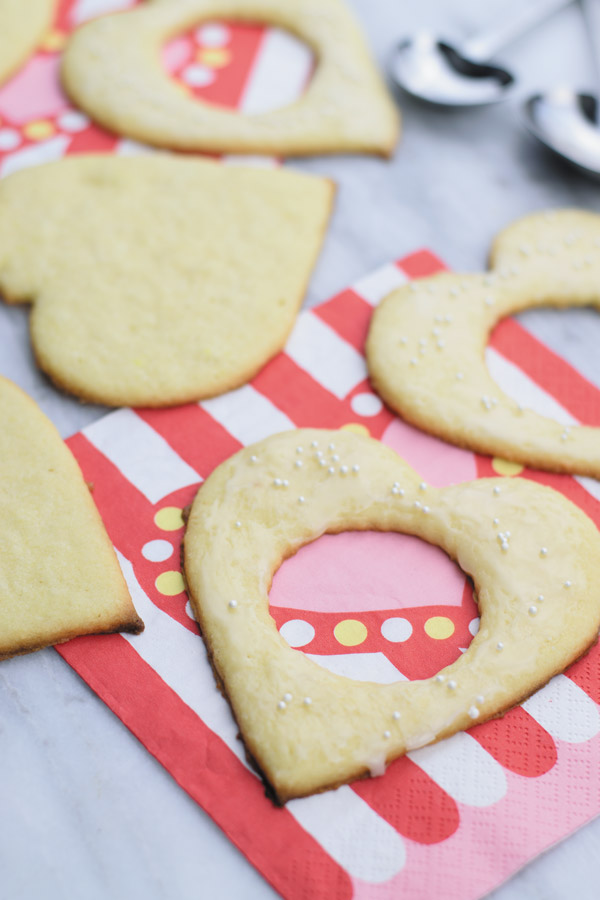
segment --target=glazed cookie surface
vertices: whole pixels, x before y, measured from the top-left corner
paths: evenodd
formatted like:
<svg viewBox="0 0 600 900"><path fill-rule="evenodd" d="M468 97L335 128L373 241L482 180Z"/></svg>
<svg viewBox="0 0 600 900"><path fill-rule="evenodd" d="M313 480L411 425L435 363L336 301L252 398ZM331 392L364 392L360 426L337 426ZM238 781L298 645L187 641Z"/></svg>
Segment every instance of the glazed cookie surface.
<svg viewBox="0 0 600 900"><path fill-rule="evenodd" d="M56 6L56 0L0 0L0 86L27 60L51 24Z"/></svg>
<svg viewBox="0 0 600 900"><path fill-rule="evenodd" d="M600 215L583 211L565 210L559 212L534 214L512 224L499 235L492 248L490 273L480 275L443 273L402 287L386 297L373 316L367 342L367 361L373 385L384 400L407 421L450 442L485 454L496 455L533 467L600 478L600 428L576 425L567 427L524 407L503 393L486 368L484 354L489 335L500 319L531 307L600 306Z"/></svg>
<svg viewBox="0 0 600 900"><path fill-rule="evenodd" d="M429 486L393 451L374 440L345 431L305 430L286 432L245 448L219 466L201 487L191 509L184 542L184 566L190 598L220 684L228 698L246 746L280 802L330 788L367 774L382 774L386 763L401 755L500 714L518 703L580 656L597 639L600 617L600 537L595 526L580 510L555 491L523 479L486 479L438 489ZM379 684L352 681L323 669L302 652L288 647L270 615L268 594L273 574L285 558L324 533L346 530L398 531L417 536L442 548L474 581L481 617L480 630L464 654L434 677L425 680Z"/></svg>
<svg viewBox="0 0 600 900"><path fill-rule="evenodd" d="M11 175L0 183L0 291L8 302L34 302L30 326L37 363L57 384L87 400L112 405L168 406L214 395L244 384L282 347L292 327L324 235L332 203L333 187L329 180L288 171L224 166L210 161L158 155L138 157L78 156Z"/></svg>
<svg viewBox="0 0 600 900"><path fill-rule="evenodd" d="M138 633L144 625L135 612L112 546L75 460L53 426L32 400L10 381L0 377L0 407L2 414L0 437L0 659L36 650L81 635L123 631Z"/></svg>
<svg viewBox="0 0 600 900"><path fill-rule="evenodd" d="M294 155L340 152L364 152L390 156L397 140L399 125L398 111L372 61L357 23L341 0L197 0L149 0L129 12L106 16L83 26L72 36L63 58L62 77L67 92L80 107L107 128L145 142L168 148L213 152ZM248 116L193 99L165 73L160 58L161 47L168 39L200 23L217 19L257 22L278 26L302 38L317 55L317 67L305 94L298 101L282 109Z"/></svg>

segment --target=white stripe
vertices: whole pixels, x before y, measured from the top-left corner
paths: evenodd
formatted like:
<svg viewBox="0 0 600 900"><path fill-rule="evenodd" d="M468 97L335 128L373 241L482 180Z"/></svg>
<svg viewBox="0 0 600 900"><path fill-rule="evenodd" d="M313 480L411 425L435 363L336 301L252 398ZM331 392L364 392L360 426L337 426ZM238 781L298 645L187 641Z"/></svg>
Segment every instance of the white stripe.
<svg viewBox="0 0 600 900"><path fill-rule="evenodd" d="M177 454L161 436L130 409L124 408L102 418L83 429L84 436L120 470L123 475L153 504L175 491L201 482L202 478Z"/></svg>
<svg viewBox="0 0 600 900"><path fill-rule="evenodd" d="M227 703L217 689L203 640L154 605L139 585L131 563L117 551L119 562L137 611L145 623L145 629L139 636L123 635L140 656L151 666L168 686L196 713L209 728L219 736L239 759L247 765L244 748L237 736L238 728Z"/></svg>
<svg viewBox="0 0 600 900"><path fill-rule="evenodd" d="M199 405L243 445L248 445L263 439L273 434L293 429L297 426L269 400L250 385L246 385L241 388L215 398L203 401Z"/></svg>
<svg viewBox="0 0 600 900"><path fill-rule="evenodd" d="M122 156L131 156L148 155L160 152L157 148L141 142L132 139L124 138L117 143L115 150L115 154Z"/></svg>
<svg viewBox="0 0 600 900"><path fill-rule="evenodd" d="M248 166L260 168L275 168L280 165L279 161L276 157L257 155L225 155L221 157L221 162L230 166Z"/></svg>
<svg viewBox="0 0 600 900"><path fill-rule="evenodd" d="M592 739L600 730L600 714L595 703L579 686L566 676L560 675L555 677L545 686L522 704L523 708L555 739L571 743L580 743Z"/></svg>
<svg viewBox="0 0 600 900"><path fill-rule="evenodd" d="M579 424L575 418L549 394L533 381L519 368L507 360L489 345L486 349L486 362L490 373L492 377L503 391L518 402L540 414L556 421L563 425L570 425Z"/></svg>
<svg viewBox="0 0 600 900"><path fill-rule="evenodd" d="M28 147L23 150L14 152L4 158L0 168L0 177L4 177L17 171L59 159L63 157L71 141L71 137L62 135Z"/></svg>
<svg viewBox="0 0 600 900"><path fill-rule="evenodd" d="M505 796L507 789L506 775L501 765L471 736L462 731L438 743L411 752L407 755L456 801L472 807L485 807L494 804Z"/></svg>
<svg viewBox="0 0 600 900"><path fill-rule="evenodd" d="M339 399L344 399L350 391L367 378L366 362L363 356L344 340L329 326L311 312L305 312L300 314L286 346L285 351L296 363Z"/></svg>
<svg viewBox="0 0 600 900"><path fill-rule="evenodd" d="M308 81L313 63L312 53L308 47L288 32L275 28L271 28L266 31L260 47L260 51L250 72L238 109L247 114L255 114L268 112L291 104L301 95Z"/></svg>
<svg viewBox="0 0 600 900"><path fill-rule="evenodd" d="M409 279L395 264L387 264L377 269L373 272L361 279L352 286L352 290L373 306L377 305L383 298L397 288L407 283Z"/></svg>
<svg viewBox="0 0 600 900"><path fill-rule="evenodd" d="M580 476L576 476L575 479L581 486L597 500L600 501L600 481L589 477Z"/></svg>
<svg viewBox="0 0 600 900"><path fill-rule="evenodd" d="M162 679L201 719L205 725L219 737L254 776L254 771L248 766L242 742L237 738L238 728L227 703L217 689L202 639L152 604L137 580L131 563L117 551L120 564L137 611L145 622L145 631L135 636L123 635L130 645L156 672ZM299 823L349 874L374 883L387 880L403 867L405 859L404 843L396 831L348 787L331 792L292 802L286 806Z"/></svg>
<svg viewBox="0 0 600 900"><path fill-rule="evenodd" d="M345 786L333 791L289 802L287 808L303 828L313 836L339 865L352 876L368 883L375 884L387 881L399 872L405 864L406 854L404 843L396 830L353 791Z"/></svg>
<svg viewBox="0 0 600 900"><path fill-rule="evenodd" d="M80 0L75 5L71 12L71 16L75 24L80 24L85 21L94 17L126 9L132 6L132 0Z"/></svg>
<svg viewBox="0 0 600 900"><path fill-rule="evenodd" d="M312 660L324 668L336 674L358 681L370 681L383 684L388 684L408 679L400 672L382 652L372 652L370 653L352 653L327 655L313 654L305 654Z"/></svg>

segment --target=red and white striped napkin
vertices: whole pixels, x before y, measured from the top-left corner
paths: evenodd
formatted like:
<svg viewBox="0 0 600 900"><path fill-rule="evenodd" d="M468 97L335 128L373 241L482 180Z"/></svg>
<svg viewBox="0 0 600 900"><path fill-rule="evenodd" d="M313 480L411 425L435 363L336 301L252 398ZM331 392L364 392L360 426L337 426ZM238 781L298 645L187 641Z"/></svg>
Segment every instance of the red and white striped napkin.
<svg viewBox="0 0 600 900"><path fill-rule="evenodd" d="M147 625L144 635L77 639L58 650L192 796L198 801L282 895L289 898L480 897L545 848L600 812L600 790L596 774L600 760L600 652L597 648L510 714L395 761L384 776L275 808L247 763L227 704L219 694L184 592L179 566L181 512L215 466L238 449L277 431L305 425L362 430L394 447L434 485L492 475L529 478L556 487L600 523L600 484L589 479L541 473L451 447L395 419L369 388L362 349L373 305L392 287L443 268L435 257L424 250L384 267L323 305L301 314L286 348L249 385L210 401L167 410L119 410L94 423L69 441L87 480L94 482L94 497L114 543L137 608ZM272 615L285 638L320 664L351 678L385 681L429 676L460 654L479 626L469 583L442 552L408 536L379 534L344 534L324 537L285 562L275 577L270 599ZM600 425L600 391L511 319L496 328L488 353L490 367L507 392L527 398L527 405L566 421Z"/></svg>

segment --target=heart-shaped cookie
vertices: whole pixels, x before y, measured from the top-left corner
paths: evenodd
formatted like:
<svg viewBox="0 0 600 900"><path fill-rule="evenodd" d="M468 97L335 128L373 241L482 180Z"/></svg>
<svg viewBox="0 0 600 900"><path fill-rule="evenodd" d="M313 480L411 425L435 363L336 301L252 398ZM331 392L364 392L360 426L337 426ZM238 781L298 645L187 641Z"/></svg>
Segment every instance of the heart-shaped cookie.
<svg viewBox="0 0 600 900"><path fill-rule="evenodd" d="M139 140L168 148L214 152L292 155L339 152L363 152L391 155L397 139L400 117L370 57L359 27L341 0L157 0L149 0L127 13L103 17L82 27L73 35L63 56L62 77L66 89L76 103L107 128ZM214 18L265 23L281 27L302 38L317 55L317 68L304 96L286 108L251 116L219 108L192 98L164 72L160 59L161 46L173 35Z"/></svg>
<svg viewBox="0 0 600 900"><path fill-rule="evenodd" d="M600 537L593 523L575 506L553 490L522 479L484 479L441 488L429 487L396 453L374 440L344 431L299 430L278 435L244 449L219 466L203 484L193 504L185 535L184 562L190 597L217 675L229 700L247 748L281 802L329 788L369 773L380 774L392 759L508 710L566 667L595 641L600 623ZM268 592L274 571L287 556L324 533L367 529L405 532L439 546L473 578L481 613L480 630L463 656L430 679L384 685L351 681L322 669L304 654L289 647L277 631L269 613Z"/></svg>
<svg viewBox="0 0 600 900"><path fill-rule="evenodd" d="M0 437L0 659L36 650L80 635L123 631L138 633L144 626L134 609L114 552L77 464L51 423L28 396L8 380L0 377L0 407L2 414Z"/></svg>
<svg viewBox="0 0 600 900"><path fill-rule="evenodd" d="M237 387L253 376L283 346L294 321L326 229L334 188L329 180L288 171L224 166L214 162L159 154L138 158L80 156L14 174L0 183L0 290L8 302L34 301L31 323L32 340L38 365L58 384L87 400L112 405L163 406L204 398Z"/></svg>
<svg viewBox="0 0 600 900"><path fill-rule="evenodd" d="M0 0L0 84L7 80L22 64L33 51L46 31L51 25L56 6L56 0L30 0L26 3L21 0Z"/></svg>
<svg viewBox="0 0 600 900"><path fill-rule="evenodd" d="M413 282L388 295L373 315L366 347L368 365L373 385L385 401L406 420L446 440L481 453L500 456L533 467L600 478L600 427L574 425L569 427L534 412L504 394L487 369L484 354L489 335L500 319L531 307L600 306L600 216L590 212L567 210L528 216L501 232L492 248L490 273L477 275L443 273Z"/></svg>

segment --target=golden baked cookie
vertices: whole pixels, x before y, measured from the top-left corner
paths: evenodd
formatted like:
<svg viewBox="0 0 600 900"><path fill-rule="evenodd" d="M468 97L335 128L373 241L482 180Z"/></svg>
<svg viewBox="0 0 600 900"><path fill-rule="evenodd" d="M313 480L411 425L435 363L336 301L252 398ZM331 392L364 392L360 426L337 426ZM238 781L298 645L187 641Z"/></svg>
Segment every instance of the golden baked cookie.
<svg viewBox="0 0 600 900"><path fill-rule="evenodd" d="M369 773L380 774L392 759L507 711L575 660L596 640L600 623L600 536L594 524L561 494L524 479L485 479L437 489L427 485L395 452L372 439L346 431L307 430L284 432L240 451L218 467L201 487L193 504L185 535L184 568L191 601L218 679L230 703L246 746L280 802L342 784ZM474 581L481 616L480 629L464 655L430 679L383 684L352 681L323 669L302 652L289 648L269 614L268 592L274 572L285 558L324 533L348 530L390 530L415 535L442 548Z"/></svg>
<svg viewBox="0 0 600 900"><path fill-rule="evenodd" d="M247 0L149 0L126 13L105 16L81 27L71 38L63 58L62 81L72 100L105 127L140 141L174 149L232 153L291 155L343 152L363 152L390 156L398 138L399 114L368 52L360 29L342 0ZM316 70L304 96L286 108L254 115L245 115L193 99L164 72L160 58L161 46L171 37L202 22L216 18L266 23L286 29L304 40L318 56Z"/></svg>
<svg viewBox="0 0 600 900"><path fill-rule="evenodd" d="M140 157L79 156L16 173L0 182L0 291L8 302L34 302L31 318L32 341L38 364L57 384L87 400L112 405L165 406L219 394L247 382L283 345L292 327L323 238L331 208L334 187L329 180L288 171L223 166L211 161L158 154Z"/></svg>
<svg viewBox="0 0 600 900"><path fill-rule="evenodd" d="M0 408L3 414L0 435L0 659L26 653L82 635L123 631L137 633L144 628L133 606L113 549L76 461L50 422L31 399L11 382L0 377Z"/></svg>
<svg viewBox="0 0 600 900"><path fill-rule="evenodd" d="M411 423L450 442L484 454L495 455L533 467L600 478L600 427L566 426L526 408L505 394L491 377L483 357L491 331L500 319L531 307L600 306L600 216L591 212L565 210L558 212L534 214L515 222L499 234L492 248L490 273L475 275L443 273L405 285L387 296L372 317L366 348L368 367L374 388L390 407Z"/></svg>
<svg viewBox="0 0 600 900"><path fill-rule="evenodd" d="M57 0L0 0L0 85L6 81L28 58L52 23Z"/></svg>

